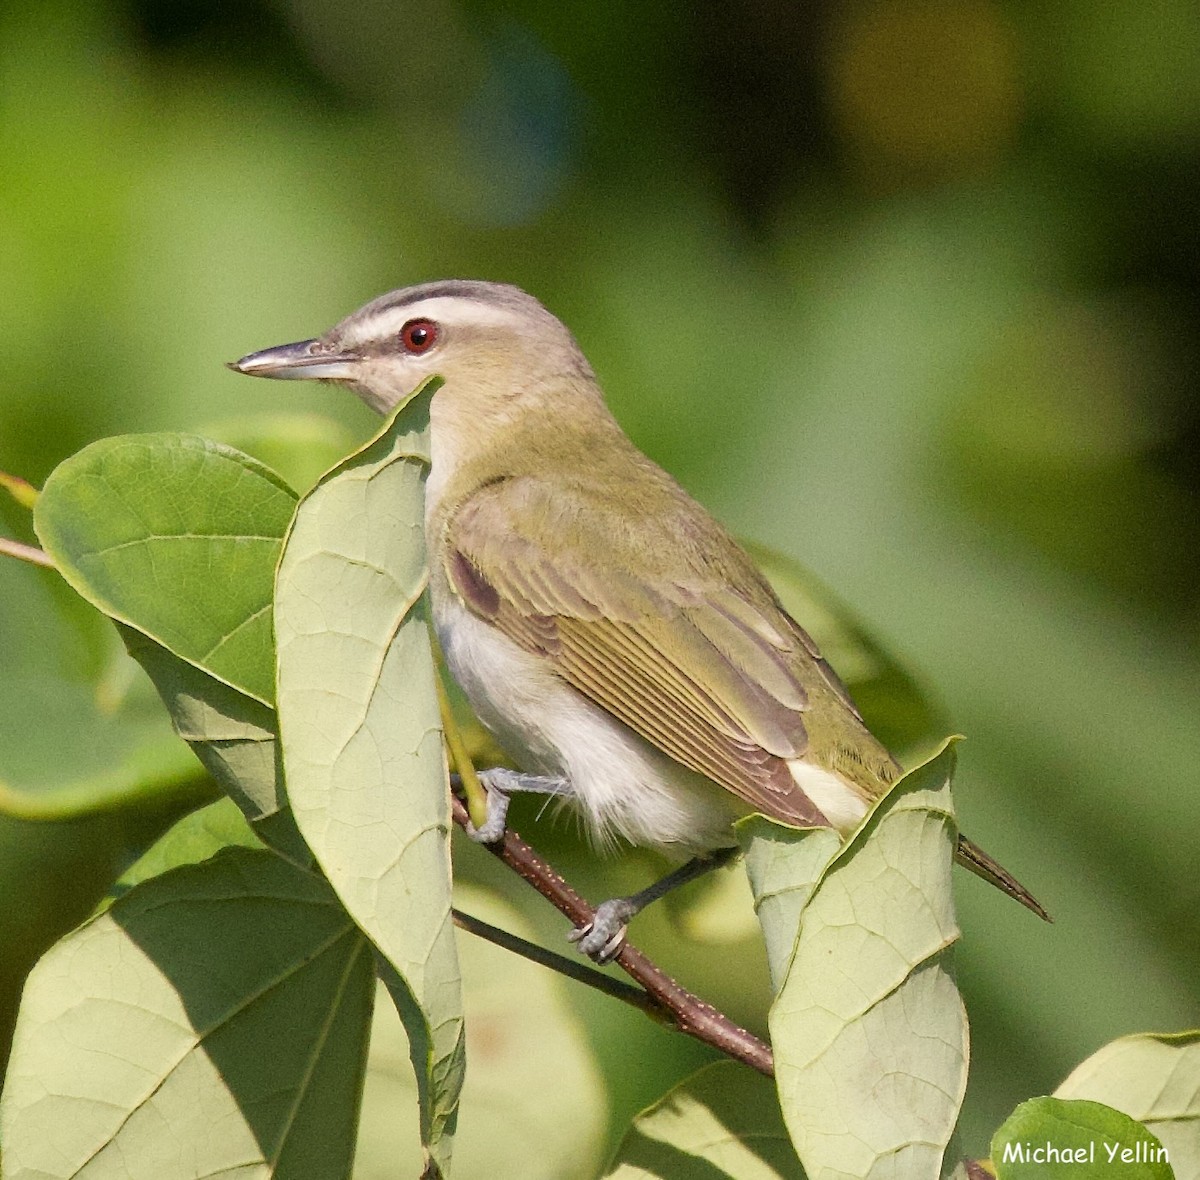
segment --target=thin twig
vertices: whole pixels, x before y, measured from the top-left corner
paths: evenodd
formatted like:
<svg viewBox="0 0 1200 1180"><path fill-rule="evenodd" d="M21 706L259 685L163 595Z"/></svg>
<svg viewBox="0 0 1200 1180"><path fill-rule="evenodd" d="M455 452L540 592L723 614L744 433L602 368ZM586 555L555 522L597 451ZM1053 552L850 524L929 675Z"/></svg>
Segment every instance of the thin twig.
<svg viewBox="0 0 1200 1180"><path fill-rule="evenodd" d="M638 983L655 1002L659 1013L681 1031L716 1048L727 1055L768 1076L773 1076L773 1059L770 1047L736 1024L712 1006L683 988L640 951L626 942L613 961ZM593 921L595 911L561 876L525 842L510 829L500 842L485 847L544 896L578 928ZM455 795L452 800L454 821L464 828L467 821L466 806Z"/></svg>
<svg viewBox="0 0 1200 1180"><path fill-rule="evenodd" d="M613 978L589 967L580 961L551 951L483 921L458 909L452 909L455 924L466 931L612 997L654 1016L661 1014L661 1006L642 989Z"/></svg>
<svg viewBox="0 0 1200 1180"><path fill-rule="evenodd" d="M54 568L53 560L46 552L40 549L6 537L0 537L0 553L12 557L46 568Z"/></svg>

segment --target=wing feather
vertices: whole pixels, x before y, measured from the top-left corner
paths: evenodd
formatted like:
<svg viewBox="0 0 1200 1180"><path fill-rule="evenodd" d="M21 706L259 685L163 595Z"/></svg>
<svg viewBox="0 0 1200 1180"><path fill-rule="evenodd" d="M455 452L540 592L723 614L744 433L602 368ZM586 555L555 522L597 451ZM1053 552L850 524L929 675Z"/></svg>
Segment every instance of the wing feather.
<svg viewBox="0 0 1200 1180"><path fill-rule="evenodd" d="M563 662L570 670L570 679L588 696L616 715L623 711L636 715L645 722L645 737L661 749L676 751L679 761L719 781L737 779L741 773L737 759L722 747L720 742L709 739L702 730L686 730L670 716L645 707L645 702L653 698L653 691L645 691L633 709L626 710L614 692L615 683L631 684L644 690L645 686L625 668L618 674L611 664L605 666L602 660L590 655L575 654Z"/></svg>
<svg viewBox="0 0 1200 1180"><path fill-rule="evenodd" d="M491 485L469 498L448 522L445 571L451 587L467 605L525 649L545 656L569 684L676 760L725 787L754 808L789 822L824 825L827 819L795 783L786 760L804 756L809 744L802 715L809 702L802 675L814 658L794 636L795 627L763 586L759 602L731 591L726 579L695 561L674 572L642 568L625 532L582 497L540 502L537 481L525 478ZM676 541L667 521L658 540L666 548ZM603 569L596 562L599 551L606 553Z"/></svg>

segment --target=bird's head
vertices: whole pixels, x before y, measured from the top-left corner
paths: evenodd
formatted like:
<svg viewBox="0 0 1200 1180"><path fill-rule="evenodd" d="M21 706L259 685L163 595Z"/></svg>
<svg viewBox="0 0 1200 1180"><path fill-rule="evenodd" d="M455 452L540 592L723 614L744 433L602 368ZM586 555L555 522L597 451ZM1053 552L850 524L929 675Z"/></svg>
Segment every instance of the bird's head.
<svg viewBox="0 0 1200 1180"><path fill-rule="evenodd" d="M431 374L444 377L446 393L476 417L510 413L532 400L591 396L596 384L587 363L567 328L532 296L513 286L482 281L450 280L427 283L394 291L373 300L321 336L252 353L229 365L233 370L250 375L283 379L311 379L344 383L375 410L385 414Z"/></svg>

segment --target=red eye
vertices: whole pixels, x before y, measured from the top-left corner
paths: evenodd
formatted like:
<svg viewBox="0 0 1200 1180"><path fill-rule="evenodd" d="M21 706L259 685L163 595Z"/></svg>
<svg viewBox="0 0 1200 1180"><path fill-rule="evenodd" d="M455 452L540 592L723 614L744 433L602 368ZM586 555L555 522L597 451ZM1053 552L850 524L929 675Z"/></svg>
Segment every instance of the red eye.
<svg viewBox="0 0 1200 1180"><path fill-rule="evenodd" d="M436 342L438 335L437 326L432 321L425 319L411 320L402 327L400 334L400 339L403 346L406 351L413 354L420 354L425 352Z"/></svg>

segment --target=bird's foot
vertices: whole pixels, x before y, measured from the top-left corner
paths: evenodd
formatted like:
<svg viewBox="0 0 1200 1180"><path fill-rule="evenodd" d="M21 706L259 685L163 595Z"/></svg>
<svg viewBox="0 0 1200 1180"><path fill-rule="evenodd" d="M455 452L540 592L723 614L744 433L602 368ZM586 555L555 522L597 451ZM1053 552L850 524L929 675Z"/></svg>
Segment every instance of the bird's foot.
<svg viewBox="0 0 1200 1180"><path fill-rule="evenodd" d="M510 792L505 790L504 775L514 773L500 768L494 769L479 771L477 775L480 783L484 788L486 800L486 817L484 823L478 827L469 820L465 826L466 835L473 841L484 844L495 844L503 838L506 828L506 820L510 799Z"/></svg>
<svg viewBox="0 0 1200 1180"><path fill-rule="evenodd" d="M490 844L499 842L505 834L507 813L512 795L518 792L557 795L567 794L571 790L568 781L561 777L528 775L506 768L498 767L478 772L478 777L485 790L487 805L487 815L484 823L477 827L469 821L465 828L466 834L477 843Z"/></svg>
<svg viewBox="0 0 1200 1180"><path fill-rule="evenodd" d="M628 922L640 908L632 898L616 898L605 902L596 908L592 922L570 932L567 937L584 954L600 965L608 963L618 955L626 940Z"/></svg>
<svg viewBox="0 0 1200 1180"><path fill-rule="evenodd" d="M579 950L600 964L610 962L620 951L625 942L627 923L647 906L673 889L728 863L739 854L739 849L735 846L717 849L706 855L694 858L644 889L632 895L609 900L597 907L592 922L569 933L568 938L577 945Z"/></svg>

